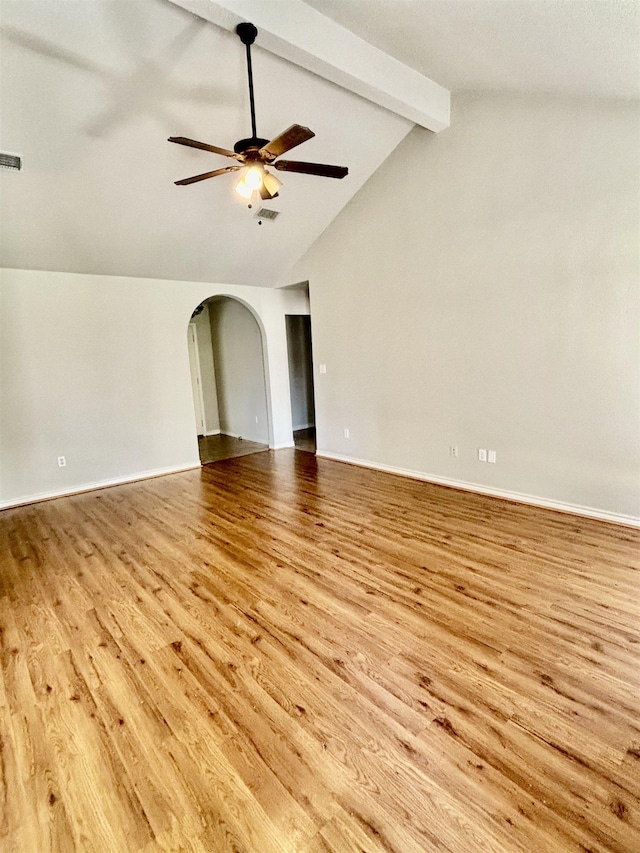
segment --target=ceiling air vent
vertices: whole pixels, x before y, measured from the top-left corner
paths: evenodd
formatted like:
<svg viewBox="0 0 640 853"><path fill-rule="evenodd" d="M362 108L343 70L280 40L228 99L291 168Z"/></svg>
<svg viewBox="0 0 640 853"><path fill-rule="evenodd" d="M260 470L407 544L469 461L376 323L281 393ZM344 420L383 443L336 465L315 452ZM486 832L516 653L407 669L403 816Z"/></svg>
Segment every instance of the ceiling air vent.
<svg viewBox="0 0 640 853"><path fill-rule="evenodd" d="M21 171L22 161L20 156L6 153L0 153L0 168L16 171Z"/></svg>
<svg viewBox="0 0 640 853"><path fill-rule="evenodd" d="M256 218L263 221L273 221L279 216L280 212L272 209L261 207L255 214Z"/></svg>

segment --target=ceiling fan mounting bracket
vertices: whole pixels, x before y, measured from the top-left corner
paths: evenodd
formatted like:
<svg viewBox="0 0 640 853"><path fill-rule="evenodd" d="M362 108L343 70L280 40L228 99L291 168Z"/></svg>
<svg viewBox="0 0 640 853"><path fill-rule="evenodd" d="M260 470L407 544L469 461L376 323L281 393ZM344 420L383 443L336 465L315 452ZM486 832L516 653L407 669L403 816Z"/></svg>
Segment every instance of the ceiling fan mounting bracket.
<svg viewBox="0 0 640 853"><path fill-rule="evenodd" d="M257 36L257 29L253 24L244 22L237 25L236 32L243 44L247 45L251 45L254 43Z"/></svg>

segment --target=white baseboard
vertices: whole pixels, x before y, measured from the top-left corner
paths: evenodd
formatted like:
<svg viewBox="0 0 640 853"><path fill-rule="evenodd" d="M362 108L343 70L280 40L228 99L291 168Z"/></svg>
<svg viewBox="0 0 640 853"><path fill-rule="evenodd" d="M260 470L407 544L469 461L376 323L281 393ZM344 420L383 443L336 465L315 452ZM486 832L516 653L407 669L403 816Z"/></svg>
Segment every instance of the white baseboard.
<svg viewBox="0 0 640 853"><path fill-rule="evenodd" d="M221 434L221 430L219 429L215 429L217 430L206 431L203 436L213 436Z"/></svg>
<svg viewBox="0 0 640 853"><path fill-rule="evenodd" d="M315 456L449 487L554 510L636 528L640 528L640 518L601 510L594 508L560 502L526 494L490 488L481 485L428 474L421 472L377 463L320 450L317 450ZM200 461L186 465L145 471L124 477L108 479L84 484L67 489L41 493L0 502L0 510L16 507L86 492L196 469L202 467ZM270 446L271 451L295 447L292 441Z"/></svg>
<svg viewBox="0 0 640 853"><path fill-rule="evenodd" d="M6 501L0 501L0 510L49 500L53 499L111 487L171 474L192 470L201 467L200 461L187 465L144 471L129 476L109 479L87 483L66 489L36 494Z"/></svg>
<svg viewBox="0 0 640 853"><path fill-rule="evenodd" d="M316 450L316 456L415 479L435 484L535 506L637 528L640 528L640 517L617 514L594 508L560 502L526 494L488 487L478 484L455 480L422 472L377 463L320 450Z"/></svg>
<svg viewBox="0 0 640 853"><path fill-rule="evenodd" d="M293 448L295 445L293 441L289 441L291 442L286 442L275 445L270 445L269 448L271 450L277 450L289 448Z"/></svg>
<svg viewBox="0 0 640 853"><path fill-rule="evenodd" d="M314 428L316 424L312 423L305 423L307 424L298 425L294 425L292 429L293 429L293 433L300 430Z"/></svg>

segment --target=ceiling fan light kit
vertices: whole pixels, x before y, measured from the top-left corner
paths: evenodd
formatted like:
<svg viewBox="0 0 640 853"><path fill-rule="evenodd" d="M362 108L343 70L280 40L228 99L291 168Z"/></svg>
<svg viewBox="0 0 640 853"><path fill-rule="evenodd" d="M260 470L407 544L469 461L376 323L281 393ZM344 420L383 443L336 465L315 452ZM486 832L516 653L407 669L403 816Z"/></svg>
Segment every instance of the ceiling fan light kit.
<svg viewBox="0 0 640 853"><path fill-rule="evenodd" d="M170 137L168 141L218 154L235 160L238 165L231 165L177 181L176 185L186 185L231 172L241 171L242 175L235 188L237 193L251 205L255 193L264 201L277 197L282 183L277 177L267 170L266 165L279 170L342 179L348 174L348 168L332 165L276 159L286 152L315 136L311 129L295 124L270 141L257 136L251 54L251 46L255 41L258 31L252 23L239 23L235 31L246 48L252 132L252 136L238 141L234 145L233 151L184 137Z"/></svg>

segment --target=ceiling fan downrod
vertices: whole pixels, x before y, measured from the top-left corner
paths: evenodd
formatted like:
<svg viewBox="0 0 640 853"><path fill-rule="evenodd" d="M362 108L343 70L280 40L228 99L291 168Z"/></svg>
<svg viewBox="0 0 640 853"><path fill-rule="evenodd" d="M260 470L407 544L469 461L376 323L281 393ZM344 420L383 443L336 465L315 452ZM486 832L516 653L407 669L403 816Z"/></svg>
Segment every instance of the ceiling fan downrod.
<svg viewBox="0 0 640 853"><path fill-rule="evenodd" d="M249 92L251 117L252 131L252 138L257 140L253 78L251 52L251 45L254 43L257 36L257 29L252 23L244 22L237 25L236 32L246 48Z"/></svg>

